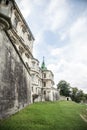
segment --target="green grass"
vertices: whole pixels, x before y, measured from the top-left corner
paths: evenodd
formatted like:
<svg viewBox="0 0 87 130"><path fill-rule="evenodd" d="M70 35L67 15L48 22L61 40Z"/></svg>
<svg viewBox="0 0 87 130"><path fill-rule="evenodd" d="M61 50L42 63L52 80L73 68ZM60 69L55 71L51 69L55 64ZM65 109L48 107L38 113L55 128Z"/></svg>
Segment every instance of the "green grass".
<svg viewBox="0 0 87 130"><path fill-rule="evenodd" d="M0 130L87 130L87 124L79 115L85 112L86 112L87 106L85 105L79 104L73 103L75 102L64 101L61 101L57 102L52 102L36 103L31 105L27 107L23 110L10 117L9 118L2 121L0 121Z"/></svg>

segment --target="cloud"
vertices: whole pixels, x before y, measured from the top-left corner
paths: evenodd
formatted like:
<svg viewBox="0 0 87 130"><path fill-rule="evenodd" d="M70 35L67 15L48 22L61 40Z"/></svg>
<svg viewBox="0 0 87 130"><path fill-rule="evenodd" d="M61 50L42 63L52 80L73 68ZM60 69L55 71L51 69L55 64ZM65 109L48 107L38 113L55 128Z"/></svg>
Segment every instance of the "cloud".
<svg viewBox="0 0 87 130"><path fill-rule="evenodd" d="M27 17L31 14L32 8L31 0L19 0L21 1L17 0L16 0L19 6L19 8L20 8L22 13L25 18L29 18Z"/></svg>
<svg viewBox="0 0 87 130"><path fill-rule="evenodd" d="M48 29L54 31L60 28L66 24L64 24L67 20L67 19L69 12L69 8L68 4L66 0L60 0L62 1L58 0L54 0L56 1L50 0L48 7L46 10L46 22L45 20L46 27L50 28ZM68 9L67 7L68 5Z"/></svg>
<svg viewBox="0 0 87 130"><path fill-rule="evenodd" d="M34 1L28 0L22 0L18 1L18 0L17 1L19 5L23 15L29 23L28 23L33 32L35 39L35 47L38 52L38 48L40 51L39 44L45 45L43 43L47 42L45 41L44 40L45 32L49 30L54 31L58 30L58 29L66 24L63 23L67 23L64 21L66 21L68 16L69 10L69 8L67 8L68 4L66 1L67 0L61 0L63 1L58 0L52 1L54 0L48 0L50 1L44 0L32 0ZM36 44L38 44L38 47L36 47ZM37 53L34 50L35 54ZM48 46L47 44L46 46ZM40 46L41 48L41 45Z"/></svg>
<svg viewBox="0 0 87 130"><path fill-rule="evenodd" d="M43 6L45 2L46 4L47 2L47 0L33 0L35 5L39 6Z"/></svg>
<svg viewBox="0 0 87 130"><path fill-rule="evenodd" d="M56 49L52 49L51 54L53 56L58 56L62 54L63 53L64 53L65 48L54 48Z"/></svg>
<svg viewBox="0 0 87 130"><path fill-rule="evenodd" d="M39 57L42 56L40 57L44 56L42 55L47 56L50 51L50 47L51 48L48 44L52 43L50 42L52 38L50 37L49 41L45 41L46 32L49 31L51 31L55 33L56 30L57 32L55 35L58 33L60 33L57 30L62 27L64 27L65 23L66 23L69 12L69 8L67 8L68 4L66 1L67 0L61 0L63 1L57 0L53 1L53 0L48 1L50 2L44 1L43 3L43 0L41 1L40 2L41 7L44 7L42 11L40 7L39 11L39 15L38 13L37 15L38 11L36 8L36 14L35 14L37 18L36 19L34 18L35 20L33 25L35 25L35 40L36 38L35 42L34 51L34 56L37 55L35 56L40 58L38 59L42 59ZM46 51L45 49L43 53L43 48L46 48ZM62 39L64 39L64 35L63 38L61 35ZM37 26L35 23L36 20ZM39 21L38 19L39 16ZM58 53L57 50L56 52ZM38 14L38 18L37 16ZM54 40L53 42L55 42ZM39 49L39 53L38 51ZM53 51L52 53L54 53Z"/></svg>
<svg viewBox="0 0 87 130"><path fill-rule="evenodd" d="M86 36L87 28L86 24L87 26L87 16L86 18L87 14L87 10L84 14L83 12L83 15L79 17L75 23L74 23L70 29L70 34L71 38L75 38L73 39L78 40L78 36L80 40L82 38L81 42L83 39L83 37L87 39ZM85 13L86 13L86 14L85 15Z"/></svg>
<svg viewBox="0 0 87 130"><path fill-rule="evenodd" d="M56 85L59 81L59 80L63 79L70 83L72 87L77 87L84 90L86 93L87 91L87 48L87 8L85 3L84 2L86 1L80 2L64 0L54 0L56 1L51 0L47 1L48 0L32 0L34 1L28 0L17 0L18 4L19 5L24 17L25 17L28 22L30 28L35 37L34 52L34 56L41 60L44 54L46 58L47 67L53 71L55 78L55 83ZM59 38L54 40L52 43L52 37L47 38L47 33L45 32L48 32L52 35L48 35L50 36L54 35Z"/></svg>
<svg viewBox="0 0 87 130"><path fill-rule="evenodd" d="M80 89L84 89L85 92L87 92L87 35L86 37L87 31L87 17L86 12L84 15L80 16L77 20L73 22L69 30L68 29L67 37L69 37L69 42L66 47L56 48L51 50L51 55L55 57L56 59L60 59L54 64L50 64L48 65L49 69L52 69L55 74L55 82L57 83L59 80L64 79L69 82L70 82L73 87L79 87Z"/></svg>

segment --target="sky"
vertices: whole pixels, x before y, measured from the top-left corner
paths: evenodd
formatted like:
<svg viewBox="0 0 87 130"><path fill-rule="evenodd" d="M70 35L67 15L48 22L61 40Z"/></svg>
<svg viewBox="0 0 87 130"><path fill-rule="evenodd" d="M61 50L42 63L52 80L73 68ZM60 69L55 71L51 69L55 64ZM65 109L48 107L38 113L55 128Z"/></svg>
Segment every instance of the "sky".
<svg viewBox="0 0 87 130"><path fill-rule="evenodd" d="M54 73L54 77L55 85L56 86L60 80L66 80L69 84L70 82L71 87L78 87L76 88L83 90L86 94L87 92L87 0L15 0L17 3L22 13L32 32L35 38L33 54L35 58L37 58L40 62L40 66L41 64L43 59L43 55L45 58L46 67Z"/></svg>

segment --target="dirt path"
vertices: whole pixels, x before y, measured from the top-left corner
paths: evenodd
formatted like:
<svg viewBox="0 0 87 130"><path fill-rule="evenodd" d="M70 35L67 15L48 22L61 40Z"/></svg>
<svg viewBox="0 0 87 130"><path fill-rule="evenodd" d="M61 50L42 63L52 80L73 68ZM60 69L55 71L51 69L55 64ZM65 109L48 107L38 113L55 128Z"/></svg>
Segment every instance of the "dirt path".
<svg viewBox="0 0 87 130"><path fill-rule="evenodd" d="M87 121L87 120L84 116L80 114L80 116L86 123Z"/></svg>

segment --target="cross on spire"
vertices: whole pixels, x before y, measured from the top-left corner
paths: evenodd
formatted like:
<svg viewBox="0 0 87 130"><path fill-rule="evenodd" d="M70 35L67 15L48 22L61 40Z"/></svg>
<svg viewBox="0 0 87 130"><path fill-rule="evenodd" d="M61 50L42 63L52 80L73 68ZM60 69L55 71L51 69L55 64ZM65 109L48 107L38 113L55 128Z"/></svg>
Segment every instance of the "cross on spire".
<svg viewBox="0 0 87 130"><path fill-rule="evenodd" d="M45 60L44 61L45 57L43 56L43 63Z"/></svg>

